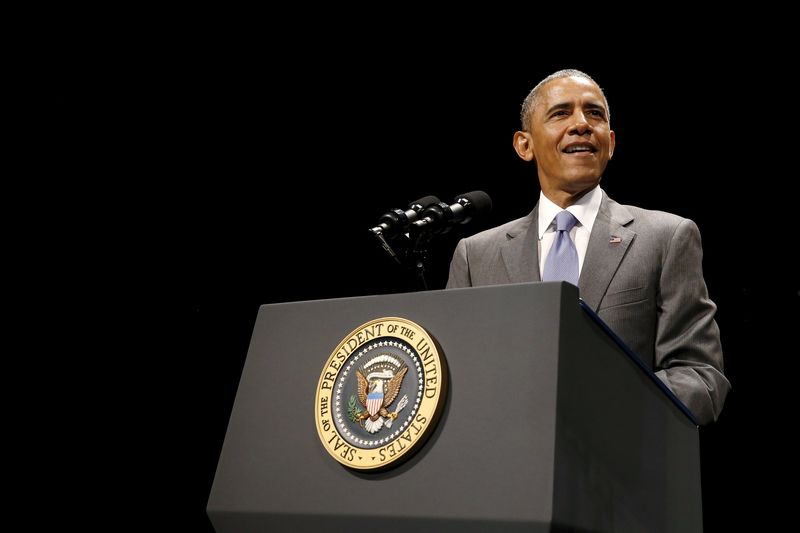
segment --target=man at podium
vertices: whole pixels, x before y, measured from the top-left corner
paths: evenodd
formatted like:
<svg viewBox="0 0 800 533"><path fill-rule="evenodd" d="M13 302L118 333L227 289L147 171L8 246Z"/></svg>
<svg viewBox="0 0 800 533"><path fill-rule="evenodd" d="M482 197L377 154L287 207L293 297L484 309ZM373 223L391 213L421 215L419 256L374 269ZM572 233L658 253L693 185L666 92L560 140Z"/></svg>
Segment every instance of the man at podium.
<svg viewBox="0 0 800 533"><path fill-rule="evenodd" d="M598 186L603 172L615 149L615 136L611 129L609 108L604 92L590 76L577 70L561 70L545 78L526 96L521 113L522 130L514 133L514 148L523 161L535 161L541 189L539 200L529 215L461 240L453 254L447 288L539 281L567 281L579 287L581 297L625 343L655 371L657 375L692 412L701 425L717 420L731 385L723 374L723 360L718 326L714 319L716 305L710 300L702 272L702 250L699 230L693 221L672 214L617 204Z"/></svg>

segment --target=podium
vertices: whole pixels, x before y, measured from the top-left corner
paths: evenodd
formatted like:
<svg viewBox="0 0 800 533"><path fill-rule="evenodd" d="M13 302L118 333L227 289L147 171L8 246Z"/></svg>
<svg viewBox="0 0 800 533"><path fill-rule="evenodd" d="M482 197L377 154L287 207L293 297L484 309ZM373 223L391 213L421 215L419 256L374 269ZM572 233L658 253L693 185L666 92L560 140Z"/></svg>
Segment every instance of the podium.
<svg viewBox="0 0 800 533"><path fill-rule="evenodd" d="M527 283L519 284L266 305L260 308L206 510L217 532L281 531L480 532L700 532L702 525L698 428L690 414L659 380L579 300L577 288L565 283ZM345 468L329 455L316 432L314 399L320 373L332 351L351 330L378 317L403 317L422 326L437 340L449 368L449 388L443 412L429 439L406 461L395 468L374 474Z"/></svg>

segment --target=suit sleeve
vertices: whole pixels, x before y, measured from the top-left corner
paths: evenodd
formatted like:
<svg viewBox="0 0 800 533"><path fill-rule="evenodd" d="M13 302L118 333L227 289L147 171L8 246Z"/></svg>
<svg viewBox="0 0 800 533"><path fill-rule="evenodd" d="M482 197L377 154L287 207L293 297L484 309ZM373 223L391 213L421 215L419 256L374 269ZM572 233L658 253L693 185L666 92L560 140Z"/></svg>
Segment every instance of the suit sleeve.
<svg viewBox="0 0 800 533"><path fill-rule="evenodd" d="M717 419L731 385L723 374L723 361L719 330L714 318L717 306L710 300L702 272L702 248L699 230L692 220L684 219L678 226L672 236L666 255L660 279L655 354L655 362L658 376L694 414L700 424L707 424Z"/></svg>
<svg viewBox="0 0 800 533"><path fill-rule="evenodd" d="M469 269L469 265L467 255L467 239L461 239L456 248L451 261L448 280L446 288L453 288L468 287L472 286Z"/></svg>

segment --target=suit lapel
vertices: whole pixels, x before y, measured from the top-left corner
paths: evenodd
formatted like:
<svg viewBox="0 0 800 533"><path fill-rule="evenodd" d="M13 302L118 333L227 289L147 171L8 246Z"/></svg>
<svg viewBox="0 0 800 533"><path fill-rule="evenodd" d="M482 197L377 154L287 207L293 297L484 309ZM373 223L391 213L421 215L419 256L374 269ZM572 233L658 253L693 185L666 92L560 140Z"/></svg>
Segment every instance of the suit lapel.
<svg viewBox="0 0 800 533"><path fill-rule="evenodd" d="M538 202L532 212L522 220L520 224L507 232L507 241L502 246L500 251L510 282L515 283L535 281L540 281L538 250Z"/></svg>
<svg viewBox="0 0 800 533"><path fill-rule="evenodd" d="M624 226L630 223L633 219L629 211L609 198L604 194L599 211L594 223L590 237L579 281L580 296L593 310L597 310L602 299L625 254L637 234Z"/></svg>

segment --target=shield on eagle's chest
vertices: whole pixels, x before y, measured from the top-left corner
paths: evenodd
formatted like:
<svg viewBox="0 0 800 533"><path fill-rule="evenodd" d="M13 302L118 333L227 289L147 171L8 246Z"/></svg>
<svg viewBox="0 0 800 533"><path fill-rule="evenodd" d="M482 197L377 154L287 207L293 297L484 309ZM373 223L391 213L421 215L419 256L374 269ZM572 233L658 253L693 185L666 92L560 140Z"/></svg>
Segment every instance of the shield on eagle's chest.
<svg viewBox="0 0 800 533"><path fill-rule="evenodd" d="M368 395L366 404L367 410L371 416L376 415L379 411L383 404L384 396L383 385L382 380L377 380Z"/></svg>

